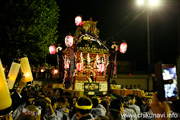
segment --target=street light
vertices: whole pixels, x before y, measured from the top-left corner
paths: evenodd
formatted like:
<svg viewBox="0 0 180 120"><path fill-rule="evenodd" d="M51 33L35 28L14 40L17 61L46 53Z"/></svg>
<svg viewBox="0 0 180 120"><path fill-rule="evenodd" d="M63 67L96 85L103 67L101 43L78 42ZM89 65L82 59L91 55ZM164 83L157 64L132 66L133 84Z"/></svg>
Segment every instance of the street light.
<svg viewBox="0 0 180 120"><path fill-rule="evenodd" d="M143 5L144 4L144 0L137 0L137 4L139 5Z"/></svg>
<svg viewBox="0 0 180 120"><path fill-rule="evenodd" d="M146 5L150 7L157 6L159 5L160 1L161 0L137 0L136 3L137 1L137 5L141 6L146 4Z"/></svg>
<svg viewBox="0 0 180 120"><path fill-rule="evenodd" d="M148 54L147 52L148 63L148 67L151 67L149 66L151 62L151 52L150 39L151 41L150 34L150 12L151 8L156 6L159 5L160 1L161 0L137 0L136 3L137 1L137 5L141 6L144 5L147 7L147 50Z"/></svg>
<svg viewBox="0 0 180 120"><path fill-rule="evenodd" d="M159 2L159 0L149 0L149 5L152 6L157 6Z"/></svg>

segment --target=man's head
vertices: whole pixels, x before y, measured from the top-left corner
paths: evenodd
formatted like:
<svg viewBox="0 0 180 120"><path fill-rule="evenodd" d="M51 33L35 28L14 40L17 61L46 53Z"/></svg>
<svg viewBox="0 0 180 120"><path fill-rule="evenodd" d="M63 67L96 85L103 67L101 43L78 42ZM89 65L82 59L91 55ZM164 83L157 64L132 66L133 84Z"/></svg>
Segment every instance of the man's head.
<svg viewBox="0 0 180 120"><path fill-rule="evenodd" d="M131 105L135 104L136 100L135 95L129 94L130 95L126 95L130 98L130 104L133 104Z"/></svg>
<svg viewBox="0 0 180 120"><path fill-rule="evenodd" d="M123 96L124 106L127 107L130 105L130 97L128 96L124 97Z"/></svg>
<svg viewBox="0 0 180 120"><path fill-rule="evenodd" d="M152 97L146 97L145 100L145 104L150 107L152 102Z"/></svg>
<svg viewBox="0 0 180 120"><path fill-rule="evenodd" d="M87 97L80 97L76 103L76 107L79 113L83 115L90 113L93 105L91 99Z"/></svg>
<svg viewBox="0 0 180 120"><path fill-rule="evenodd" d="M112 100L112 101L109 108L111 110L116 110L120 112L121 110L122 114L124 110L123 103L120 101L122 100L116 99Z"/></svg>
<svg viewBox="0 0 180 120"><path fill-rule="evenodd" d="M110 119L115 119L119 120L121 117L120 113L121 114L122 114L124 110L124 109L123 105L120 99L113 99L111 103L109 108L110 114L108 115Z"/></svg>
<svg viewBox="0 0 180 120"><path fill-rule="evenodd" d="M22 112L19 116L17 120L40 120L41 118L41 110L37 107L33 105L29 105L27 106L24 108L23 108Z"/></svg>
<svg viewBox="0 0 180 120"><path fill-rule="evenodd" d="M67 105L67 99L64 97L62 96L57 99L58 107L61 108L68 106Z"/></svg>

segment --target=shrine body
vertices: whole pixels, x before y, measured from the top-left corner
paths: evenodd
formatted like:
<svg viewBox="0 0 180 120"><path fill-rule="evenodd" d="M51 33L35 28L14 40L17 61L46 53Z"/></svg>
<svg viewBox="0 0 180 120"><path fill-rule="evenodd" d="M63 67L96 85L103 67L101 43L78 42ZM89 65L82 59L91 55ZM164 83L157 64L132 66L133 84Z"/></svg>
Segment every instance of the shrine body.
<svg viewBox="0 0 180 120"><path fill-rule="evenodd" d="M108 88L107 79L107 74L109 62L110 52L111 48L109 48L100 38L99 40L98 32L96 31L100 31L95 27L97 22L89 21L83 21L83 22L82 26L78 26L74 36L73 39L73 44L71 47L67 47L66 49L62 51L64 63L64 81L65 83L67 78L70 79L71 83L70 88L71 86L73 90L78 91L97 92L101 92L105 94L106 94Z"/></svg>

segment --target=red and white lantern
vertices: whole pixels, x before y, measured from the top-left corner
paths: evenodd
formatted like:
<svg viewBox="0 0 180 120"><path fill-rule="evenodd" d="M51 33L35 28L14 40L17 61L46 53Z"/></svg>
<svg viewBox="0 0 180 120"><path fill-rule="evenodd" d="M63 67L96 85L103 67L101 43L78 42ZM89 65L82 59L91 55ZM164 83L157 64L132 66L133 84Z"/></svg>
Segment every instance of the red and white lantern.
<svg viewBox="0 0 180 120"><path fill-rule="evenodd" d="M127 50L127 43L125 41L121 43L120 46L119 50L121 51L119 52L124 54Z"/></svg>
<svg viewBox="0 0 180 120"><path fill-rule="evenodd" d="M75 22L76 26L78 26L82 25L82 17L80 16L76 16L75 18Z"/></svg>
<svg viewBox="0 0 180 120"><path fill-rule="evenodd" d="M73 44L73 37L71 35L67 35L65 38L65 44L67 47L71 47Z"/></svg>
<svg viewBox="0 0 180 120"><path fill-rule="evenodd" d="M53 45L52 44L49 48L50 55L51 54L55 54L56 52L56 47Z"/></svg>

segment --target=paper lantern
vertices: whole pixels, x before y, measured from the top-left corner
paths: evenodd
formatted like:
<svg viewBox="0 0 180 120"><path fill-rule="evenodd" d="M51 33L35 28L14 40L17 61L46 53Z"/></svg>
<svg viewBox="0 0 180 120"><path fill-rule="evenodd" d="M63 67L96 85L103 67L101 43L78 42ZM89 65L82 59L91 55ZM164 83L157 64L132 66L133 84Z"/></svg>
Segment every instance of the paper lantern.
<svg viewBox="0 0 180 120"><path fill-rule="evenodd" d="M82 69L83 68L82 63L77 63L77 71L81 71Z"/></svg>
<svg viewBox="0 0 180 120"><path fill-rule="evenodd" d="M56 47L53 45L52 44L49 48L50 55L51 54L55 54L56 52Z"/></svg>
<svg viewBox="0 0 180 120"><path fill-rule="evenodd" d="M82 17L80 16L76 16L75 18L75 22L76 26L82 25Z"/></svg>
<svg viewBox="0 0 180 120"><path fill-rule="evenodd" d="M127 50L127 43L126 42L122 42L120 45L120 53L125 53Z"/></svg>
<svg viewBox="0 0 180 120"><path fill-rule="evenodd" d="M67 35L65 38L65 44L67 47L71 47L73 44L73 37L71 35Z"/></svg>
<svg viewBox="0 0 180 120"><path fill-rule="evenodd" d="M15 62L12 62L10 70L8 74L8 88L11 89L13 88L15 82L20 68L20 64Z"/></svg>
<svg viewBox="0 0 180 120"><path fill-rule="evenodd" d="M25 81L28 82L33 81L33 78L31 70L28 59L27 57L24 57L20 59L20 63L22 72L23 72L23 76L25 76Z"/></svg>
<svg viewBox="0 0 180 120"><path fill-rule="evenodd" d="M3 110L9 108L11 106L12 102L9 91L6 80L4 72L1 61L0 59L0 110Z"/></svg>

